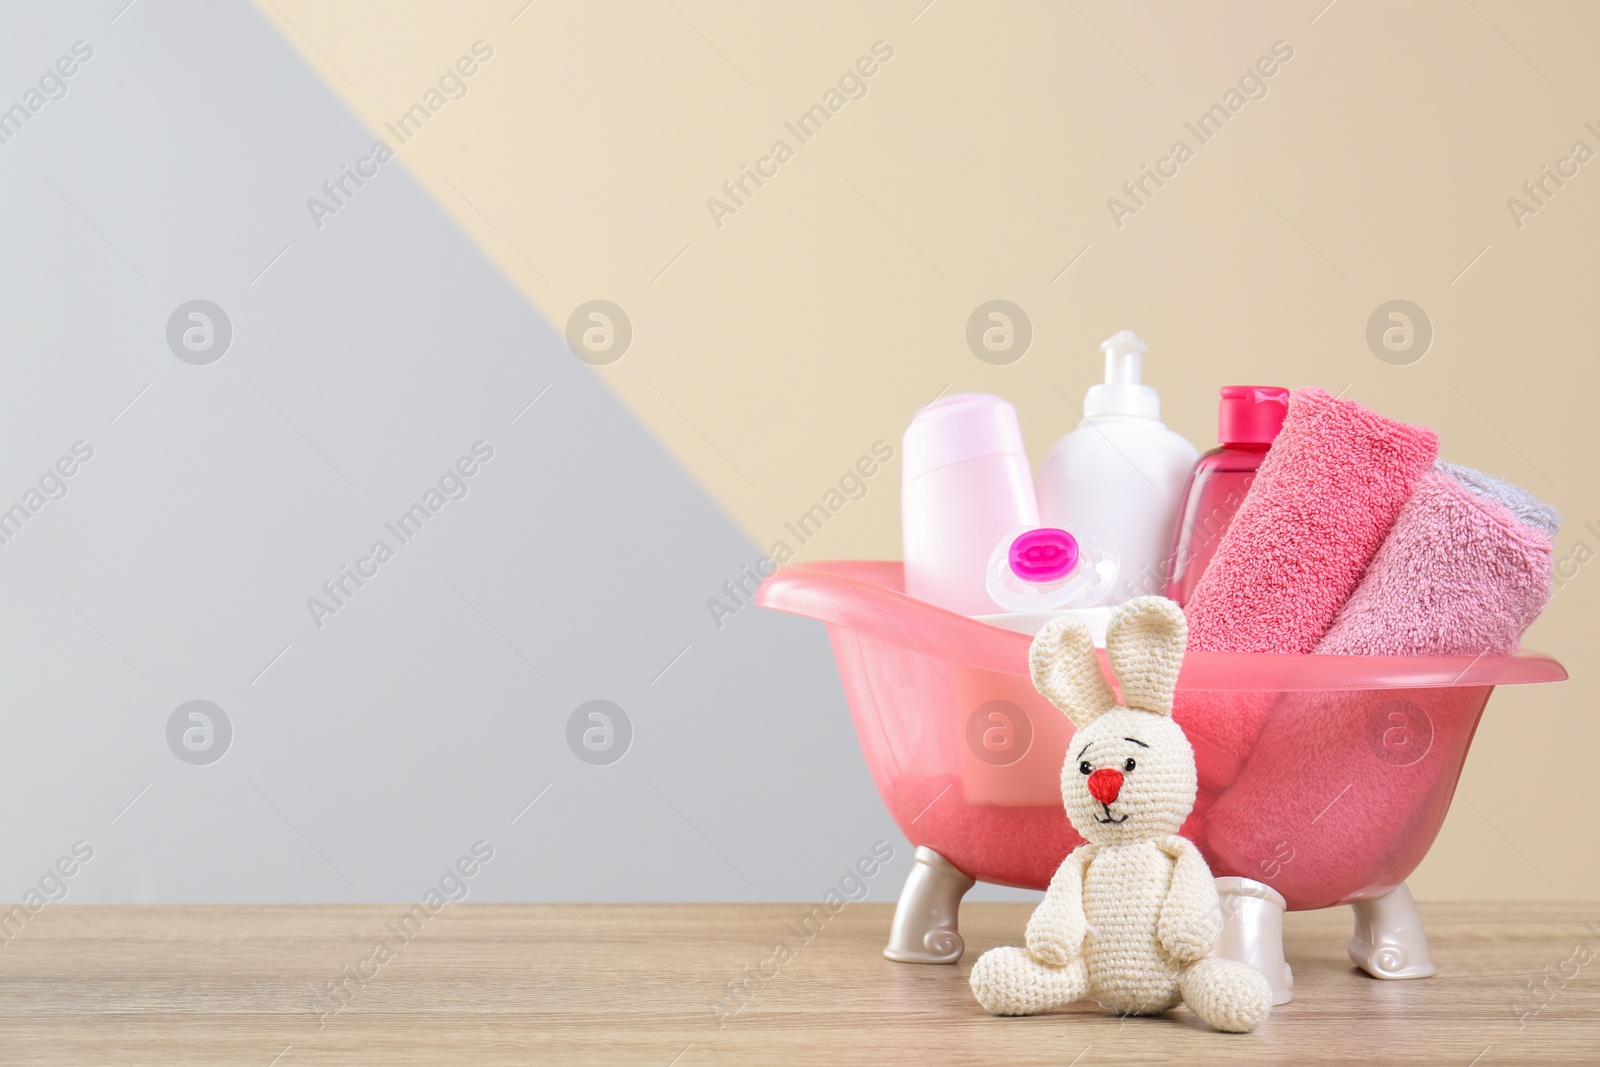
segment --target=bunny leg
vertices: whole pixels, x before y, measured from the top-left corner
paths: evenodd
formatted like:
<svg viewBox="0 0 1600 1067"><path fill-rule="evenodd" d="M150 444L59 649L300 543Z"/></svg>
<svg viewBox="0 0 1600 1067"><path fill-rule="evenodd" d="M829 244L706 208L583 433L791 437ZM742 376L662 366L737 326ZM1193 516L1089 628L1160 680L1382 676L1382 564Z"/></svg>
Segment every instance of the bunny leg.
<svg viewBox="0 0 1600 1067"><path fill-rule="evenodd" d="M1205 957L1181 971L1178 979L1179 989L1184 1001L1199 1018L1215 1031L1242 1033L1252 1031L1266 1019L1272 1008L1272 990L1265 977L1253 968L1237 961Z"/></svg>
<svg viewBox="0 0 1600 1067"><path fill-rule="evenodd" d="M1000 947L984 953L973 966L970 977L971 987L980 1004L992 1014L1010 1016L1038 1014L1083 999L1087 992L1086 966L1082 957L1073 958L1064 965L1056 966L1040 962L1022 947Z"/></svg>

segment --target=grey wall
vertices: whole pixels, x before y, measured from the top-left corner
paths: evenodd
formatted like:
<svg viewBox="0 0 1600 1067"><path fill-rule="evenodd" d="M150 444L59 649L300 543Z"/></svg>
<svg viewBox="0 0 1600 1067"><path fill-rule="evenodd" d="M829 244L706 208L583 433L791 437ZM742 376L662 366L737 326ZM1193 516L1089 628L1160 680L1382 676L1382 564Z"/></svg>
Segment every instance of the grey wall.
<svg viewBox="0 0 1600 1067"><path fill-rule="evenodd" d="M319 231L304 201L373 140L252 9L237 3L107 1L0 12L0 107L14 102L81 39L94 55L0 150L0 371L0 509L20 503L28 516L0 547L1 897L18 900L80 839L94 854L66 883L71 901L291 901L416 899L477 839L491 842L496 856L473 881L474 900L814 899L879 837L898 851L872 897L893 898L910 856L867 779L820 627L802 620L749 610L713 630L704 599L758 553L394 162ZM624 708L634 733L623 759L602 767L579 760L566 741L573 709L597 698ZM167 340L169 316L195 298L220 306L233 328L226 354L202 366L178 359ZM494 454L407 544L385 529L481 440ZM233 732L188 763L168 739L174 709L196 699L221 708ZM318 627L306 602L382 538L395 554ZM27 494L78 441L93 452L69 477Z"/></svg>

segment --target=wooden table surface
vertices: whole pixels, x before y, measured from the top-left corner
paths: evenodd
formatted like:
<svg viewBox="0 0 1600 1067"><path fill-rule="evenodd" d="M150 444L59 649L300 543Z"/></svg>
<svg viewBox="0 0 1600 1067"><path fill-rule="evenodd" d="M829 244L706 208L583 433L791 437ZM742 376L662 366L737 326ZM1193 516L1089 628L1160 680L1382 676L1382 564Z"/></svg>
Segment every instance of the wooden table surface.
<svg viewBox="0 0 1600 1067"><path fill-rule="evenodd" d="M966 973L977 951L1019 940L1029 905L966 905L961 916L968 953L958 966L895 965L881 957L891 906L865 903L846 906L806 942L793 931L810 909L802 905L448 905L406 941L397 935L402 906L47 906L0 948L0 1064L186 1065L427 1064L630 1064L683 1067L711 1064L1048 1064L1231 1063L1492 1065L1600 1062L1600 905L1421 905L1440 976L1422 981L1382 982L1355 971L1344 956L1351 925L1347 909L1289 916L1287 949L1296 974L1296 997L1253 1035L1211 1034L1185 1008L1156 1019L1118 1019L1087 1004L1054 1015L1009 1020L985 1016L967 990ZM348 967L367 976L347 983L348 1003L327 999L326 987ZM750 975L751 995L735 1000L725 987ZM391 957L373 951L380 941L396 947Z"/></svg>

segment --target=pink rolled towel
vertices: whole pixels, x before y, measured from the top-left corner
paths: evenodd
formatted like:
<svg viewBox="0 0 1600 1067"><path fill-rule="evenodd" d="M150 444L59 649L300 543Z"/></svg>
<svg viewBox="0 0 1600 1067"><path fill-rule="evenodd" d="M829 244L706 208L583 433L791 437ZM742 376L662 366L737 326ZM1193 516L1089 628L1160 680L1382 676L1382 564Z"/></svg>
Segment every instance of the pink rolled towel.
<svg viewBox="0 0 1600 1067"><path fill-rule="evenodd" d="M1305 388L1292 391L1286 421L1186 609L1190 650L1275 653L1311 653L1357 585L1403 508L1436 459L1438 439L1432 431L1382 418L1353 401L1338 399L1319 389Z"/></svg>
<svg viewBox="0 0 1600 1067"><path fill-rule="evenodd" d="M1517 649L1521 635L1546 606L1550 591L1553 544L1550 532L1522 520L1506 506L1443 465L1426 476L1401 513L1359 585L1315 649L1317 653L1359 655L1449 655L1510 654ZM1479 482L1488 476L1468 471Z"/></svg>

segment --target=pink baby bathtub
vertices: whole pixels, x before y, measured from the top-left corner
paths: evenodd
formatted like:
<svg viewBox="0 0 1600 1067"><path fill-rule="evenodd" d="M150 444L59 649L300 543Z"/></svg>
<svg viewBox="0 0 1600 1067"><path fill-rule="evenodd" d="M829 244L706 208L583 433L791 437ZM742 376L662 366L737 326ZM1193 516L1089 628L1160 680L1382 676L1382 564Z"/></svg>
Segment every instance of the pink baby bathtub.
<svg viewBox="0 0 1600 1067"><path fill-rule="evenodd" d="M1434 973L1404 881L1421 861L1444 820L1477 723L1494 685L1556 681L1567 677L1558 661L1533 651L1507 657L1439 658L1189 653L1180 672L1174 714L1195 747L1200 788L1194 812L1181 831L1203 851L1223 891L1235 952L1254 959L1287 1001L1288 969L1281 964L1281 911L1356 904L1357 930L1351 958L1379 977L1419 977ZM906 962L954 962L964 949L955 923L958 900L974 880L1043 890L1066 854L1081 843L1062 807L1059 778L1074 726L1032 688L1028 675L1029 636L949 612L903 594L899 562L842 561L783 568L761 585L757 603L825 622L858 737L877 790L918 853L885 954Z"/></svg>

